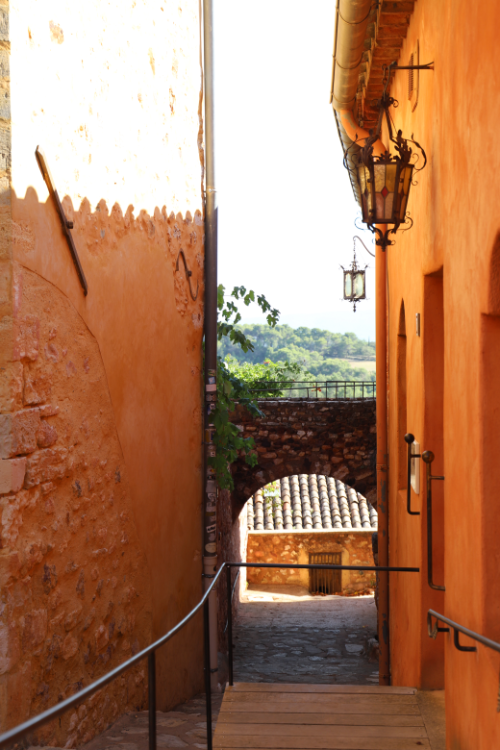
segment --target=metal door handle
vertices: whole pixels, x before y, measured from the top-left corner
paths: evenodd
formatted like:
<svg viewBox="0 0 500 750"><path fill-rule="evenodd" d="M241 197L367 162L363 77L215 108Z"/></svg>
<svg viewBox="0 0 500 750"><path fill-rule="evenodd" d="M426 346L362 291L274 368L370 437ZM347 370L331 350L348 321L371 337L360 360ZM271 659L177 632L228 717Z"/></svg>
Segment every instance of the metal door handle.
<svg viewBox="0 0 500 750"><path fill-rule="evenodd" d="M413 515L420 515L420 512L414 511L411 510L411 462L412 458L420 458L422 454L412 454L412 445L415 439L414 434L409 433L404 436L404 441L408 444L408 448L407 487L407 510L408 514Z"/></svg>
<svg viewBox="0 0 500 750"><path fill-rule="evenodd" d="M431 475L431 465L435 457L432 451L426 451L422 453L422 459L426 464L427 494L427 535L428 557L428 584L432 589L440 591L445 591L445 586L441 586L433 583L433 564L432 541L432 480L445 480L444 476Z"/></svg>

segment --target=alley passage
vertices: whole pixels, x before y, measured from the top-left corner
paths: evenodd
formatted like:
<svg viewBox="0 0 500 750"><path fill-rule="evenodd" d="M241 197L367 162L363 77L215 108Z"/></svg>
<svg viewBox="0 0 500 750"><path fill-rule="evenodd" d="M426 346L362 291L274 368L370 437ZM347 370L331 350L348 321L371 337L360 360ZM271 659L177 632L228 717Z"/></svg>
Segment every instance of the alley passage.
<svg viewBox="0 0 500 750"><path fill-rule="evenodd" d="M299 586L256 585L249 586L239 610L234 629L234 679L238 682L262 682L318 684L378 684L378 661L374 636L376 632L376 609L373 596L348 597L336 596L310 596L308 590Z"/></svg>

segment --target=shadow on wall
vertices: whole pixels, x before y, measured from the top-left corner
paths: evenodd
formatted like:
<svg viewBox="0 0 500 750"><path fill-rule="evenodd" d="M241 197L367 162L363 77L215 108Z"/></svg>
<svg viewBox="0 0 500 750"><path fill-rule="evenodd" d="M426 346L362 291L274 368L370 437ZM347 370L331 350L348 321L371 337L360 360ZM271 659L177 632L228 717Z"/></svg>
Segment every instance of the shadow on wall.
<svg viewBox="0 0 500 750"><path fill-rule="evenodd" d="M32 188L23 200L11 193L11 206L0 209L0 249L7 260L7 287L0 326L0 450L0 478L2 614L0 624L0 724L5 730L71 695L129 657L180 619L199 600L201 566L199 508L201 493L201 403L200 382L203 288L203 221L201 213L173 216L156 209L153 218L143 210L135 220L131 205L124 214L116 204L110 212L101 200L93 213L87 200L75 211L69 198L63 200L66 218L74 223L73 236L90 288L85 299L53 203L41 204ZM141 664L88 700L83 708L38 731L37 744L75 746L86 742L124 711L146 706L147 677ZM201 688L203 676L188 665L201 662L201 640L196 622L173 648L164 649L158 664L159 681L168 664L183 667L187 676L182 685L159 687L161 707L185 700ZM176 264L181 249L200 289L196 302L191 297L184 263ZM175 539L168 533L180 515L181 498L187 520L178 522ZM159 504L163 510L163 527L151 533ZM171 501L165 505L165 487L170 475ZM184 425L171 444L174 424ZM165 570L172 571L165 587ZM168 396L176 391L175 405Z"/></svg>

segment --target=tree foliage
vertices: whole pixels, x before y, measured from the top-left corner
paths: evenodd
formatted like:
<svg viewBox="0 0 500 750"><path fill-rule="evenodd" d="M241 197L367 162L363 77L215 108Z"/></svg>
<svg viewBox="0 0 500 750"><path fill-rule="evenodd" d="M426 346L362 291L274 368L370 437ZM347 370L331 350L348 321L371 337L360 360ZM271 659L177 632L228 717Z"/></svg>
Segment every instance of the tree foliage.
<svg viewBox="0 0 500 750"><path fill-rule="evenodd" d="M245 407L255 416L262 415L251 392L252 387L289 378L291 374L300 372L300 367L289 366L287 363L262 367L244 364L226 362L219 352L217 367L217 401L214 415L216 456L209 459L210 464L214 467L218 484L222 489L233 489L233 482L229 467L241 453L250 467L257 464L257 456L254 450L255 444L253 438L242 438L237 426L230 421L230 415L234 410L237 402ZM221 344L229 342L234 351L250 355L254 350L254 344L237 325L242 320L235 301L241 301L247 306L255 301L266 317L267 327L274 328L279 318L279 311L271 306L264 295L258 295L242 286L234 288L228 297L225 296L225 289L223 285L218 286L218 339Z"/></svg>
<svg viewBox="0 0 500 750"><path fill-rule="evenodd" d="M292 363L300 366L303 371L311 374L315 379L328 380L374 380L375 374L355 364L352 360L375 361L375 343L360 340L354 333L338 334L318 329L299 328L293 329L286 325L235 325L237 334L253 345L245 350L237 347L229 340L221 340L219 346L219 355L223 359L249 365L263 364L268 360L277 364Z"/></svg>

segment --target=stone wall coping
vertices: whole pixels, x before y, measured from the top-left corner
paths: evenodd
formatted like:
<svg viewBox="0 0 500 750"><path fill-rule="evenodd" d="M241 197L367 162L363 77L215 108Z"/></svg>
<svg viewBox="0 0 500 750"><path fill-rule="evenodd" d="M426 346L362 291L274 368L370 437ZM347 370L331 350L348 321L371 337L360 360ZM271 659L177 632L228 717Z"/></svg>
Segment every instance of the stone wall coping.
<svg viewBox="0 0 500 750"><path fill-rule="evenodd" d="M354 534L367 535L371 535L377 531L377 529L344 529L316 529L310 530L306 529L270 530L248 530L248 536L267 535L302 535L306 534L311 535L323 535L327 534L336 535Z"/></svg>

